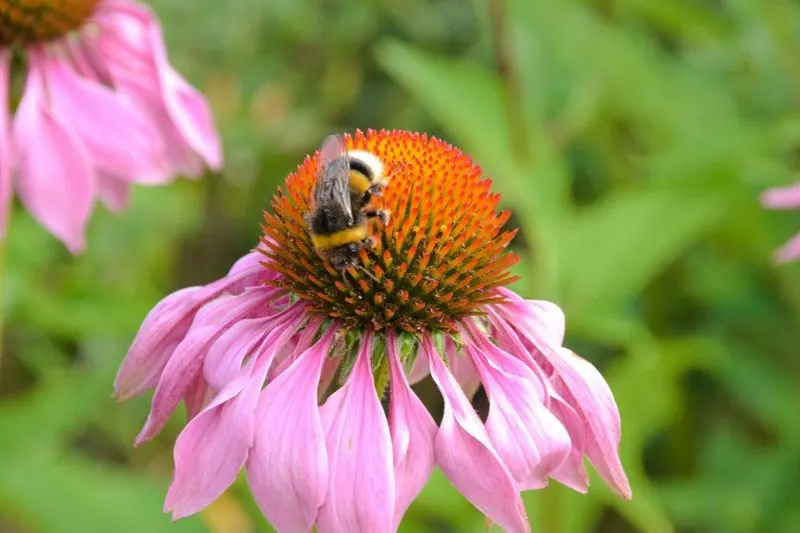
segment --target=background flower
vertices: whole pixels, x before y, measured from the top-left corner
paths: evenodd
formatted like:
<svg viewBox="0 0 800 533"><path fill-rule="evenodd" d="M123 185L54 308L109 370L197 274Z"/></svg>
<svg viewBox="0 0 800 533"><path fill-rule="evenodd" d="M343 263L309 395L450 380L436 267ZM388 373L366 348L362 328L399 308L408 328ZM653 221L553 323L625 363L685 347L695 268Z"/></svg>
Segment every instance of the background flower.
<svg viewBox="0 0 800 533"><path fill-rule="evenodd" d="M9 106L7 90L13 73L12 58L18 51L28 63L24 91L13 118L6 109L0 116L0 172L3 190L0 194L0 219L7 220L12 176L20 198L32 215L75 254L85 248L85 228L97 197L112 210L121 210L128 204L130 183L159 184L170 182L176 173L192 177L200 176L204 165L218 171L221 165L221 149L211 115L203 96L193 88L169 65L159 24L148 8L137 2L125 0L47 0L43 2L9 1L0 6L0 84L4 87L2 105Z"/></svg>
<svg viewBox="0 0 800 533"><path fill-rule="evenodd" d="M792 209L800 206L800 187L797 183L789 186L772 188L764 192L762 196L762 202L767 208L774 209ZM787 243L776 252L776 259L782 262L794 260L800 257L800 240L796 235Z"/></svg>

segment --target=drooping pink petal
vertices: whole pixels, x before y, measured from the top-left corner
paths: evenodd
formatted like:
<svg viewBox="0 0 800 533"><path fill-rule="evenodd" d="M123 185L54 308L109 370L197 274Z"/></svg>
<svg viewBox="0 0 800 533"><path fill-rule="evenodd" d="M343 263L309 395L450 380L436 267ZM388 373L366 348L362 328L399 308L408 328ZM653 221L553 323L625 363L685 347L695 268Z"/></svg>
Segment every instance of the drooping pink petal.
<svg viewBox="0 0 800 533"><path fill-rule="evenodd" d="M202 158L210 169L219 170L222 165L221 146L209 107L201 93L192 88L169 64L160 27L151 11L142 5L119 1L106 3L96 14L95 19L103 31L95 46L104 57L115 83L123 93L130 95L147 112L160 131L164 147L176 171L192 176L198 175L202 168L198 160Z"/></svg>
<svg viewBox="0 0 800 533"><path fill-rule="evenodd" d="M97 195L101 202L111 211L117 213L122 212L129 204L131 193L131 185L127 182L102 172L97 172Z"/></svg>
<svg viewBox="0 0 800 533"><path fill-rule="evenodd" d="M298 357L314 344L316 332L315 328L305 328L299 333L293 336L290 340L286 342L285 346L278 355L268 376L270 380L274 379L290 366L295 360ZM326 368L324 364L323 371Z"/></svg>
<svg viewBox="0 0 800 533"><path fill-rule="evenodd" d="M800 258L800 234L796 234L785 244L778 250L775 253L774 257L776 261L780 263L792 261Z"/></svg>
<svg viewBox="0 0 800 533"><path fill-rule="evenodd" d="M525 300L511 290L501 287L497 291L507 298L509 303L494 305L493 309L509 320L522 319L534 322L530 325L536 328L540 335L552 345L562 346L564 340L565 330L565 316L562 309L552 302L540 300Z"/></svg>
<svg viewBox="0 0 800 533"><path fill-rule="evenodd" d="M465 349L475 363L489 398L490 406L486 426L490 438L495 448L521 489L538 489L547 486L547 477L565 461L572 448L570 437L563 425L546 407L544 403L548 399L539 378L525 364L484 339L471 321L467 321L466 343Z"/></svg>
<svg viewBox="0 0 800 533"><path fill-rule="evenodd" d="M583 453L586 447L585 433L582 420L572 407L557 394L552 393L550 409L566 428L572 442L572 447L566 460L554 471L550 473L551 477L564 485L582 493L588 492L589 478L584 464Z"/></svg>
<svg viewBox="0 0 800 533"><path fill-rule="evenodd" d="M563 385L565 399L583 419L586 430L586 454L605 482L622 497L630 499L632 495L630 486L619 457L619 445L621 437L621 424L619 412L610 387L597 369L590 363L569 350L562 348L557 353L560 357L560 365L553 363L557 370L558 376ZM553 352L544 352L545 357L556 356Z"/></svg>
<svg viewBox="0 0 800 533"><path fill-rule="evenodd" d="M324 397L325 393L338 375L339 368L342 360L341 356L331 354L326 360L323 366L321 374L320 381L318 388L318 394L320 397Z"/></svg>
<svg viewBox="0 0 800 533"><path fill-rule="evenodd" d="M147 420L136 440L137 445L150 439L161 430L179 403L189 391L194 380L201 371L204 358L209 347L225 330L246 317L264 303L267 290L260 287L248 289L238 296L225 295L207 304L199 310L188 332L175 349L168 361L158 381Z"/></svg>
<svg viewBox="0 0 800 533"><path fill-rule="evenodd" d="M376 391L371 367L372 347L372 335L367 331L362 339L355 365L344 386L329 397L321 411L329 460L330 477L327 496L319 511L317 522L320 533L392 533L396 494L391 437L388 424Z"/></svg>
<svg viewBox="0 0 800 533"><path fill-rule="evenodd" d="M246 287L256 285L268 272L260 263L263 256L257 252L253 252L238 260L227 276L215 282L205 286L182 289L166 297L153 308L145 319L117 373L114 384L115 397L120 400L125 400L156 386L165 366L176 348L188 331L198 309L224 292L239 293Z"/></svg>
<svg viewBox="0 0 800 533"><path fill-rule="evenodd" d="M222 166L222 155L221 144L214 123L210 108L202 93L192 87L167 63L162 41L159 33L158 42L154 44L154 51L160 46L162 53L161 58L157 52L156 57L165 106L175 126L192 149L203 158L207 166L213 170L219 170Z"/></svg>
<svg viewBox="0 0 800 533"><path fill-rule="evenodd" d="M30 213L51 233L64 243L73 255L81 252L85 246L85 228L93 206L95 190L95 177L88 154L72 127L52 112L48 106L44 83L42 64L42 53L32 50L29 54L30 67L23 97L18 108L13 125L13 144L18 172L17 188L21 199Z"/></svg>
<svg viewBox="0 0 800 533"><path fill-rule="evenodd" d="M521 360L527 365L545 382L544 374L531 352L533 348L528 344L527 346L507 321L503 314L497 311L498 306L489 306L487 309L487 315L492 328L491 335L500 347L509 353Z"/></svg>
<svg viewBox="0 0 800 533"><path fill-rule="evenodd" d="M397 348L395 334L389 331L386 338L390 368L390 388L389 425L392 443L396 489L396 500L393 516L393 532L397 529L406 510L422 489L429 478L435 464L434 445L437 427L432 417L420 400L412 390L406 378Z"/></svg>
<svg viewBox="0 0 800 533"><path fill-rule="evenodd" d="M6 227L11 208L12 196L12 165L11 136L9 110L10 105L9 96L10 74L10 52L6 50L0 50L0 242L5 238Z"/></svg>
<svg viewBox="0 0 800 533"><path fill-rule="evenodd" d="M477 392L481 385L481 378L474 364L470 359L459 353L453 341L448 338L445 342L445 349L447 357L447 363L453 375L461 387L468 399L472 399ZM422 356L421 360L425 361L427 359Z"/></svg>
<svg viewBox="0 0 800 533"><path fill-rule="evenodd" d="M219 497L235 480L246 460L254 438L254 415L257 401L272 358L266 353L264 357L251 359L246 368L240 370L240 374L228 383L202 412L190 421L178 437L174 449L175 473L166 498L164 510L172 513L175 520L198 512Z"/></svg>
<svg viewBox="0 0 800 533"><path fill-rule="evenodd" d="M290 367L267 386L258 402L256 418L256 436L246 467L248 481L255 499L270 524L281 533L307 533L315 520L318 509L325 499L328 485L328 460L322 423L317 402L317 388L322 365L328 354L336 329L331 326L318 342L304 352Z"/></svg>
<svg viewBox="0 0 800 533"><path fill-rule="evenodd" d="M407 373L408 378L410 385L416 384L429 375L429 367L427 359L421 349L419 349L416 356Z"/></svg>
<svg viewBox="0 0 800 533"><path fill-rule="evenodd" d="M800 183L796 183L788 186L771 188L762 193L761 200L764 206L773 209L791 209L800 207Z"/></svg>
<svg viewBox="0 0 800 533"><path fill-rule="evenodd" d="M143 392L148 389L155 387L167 361L187 332L197 310L206 302L204 287L189 287L173 293L162 300L151 310L145 319L117 373L114 384L115 398L121 401L126 400Z"/></svg>
<svg viewBox="0 0 800 533"><path fill-rule="evenodd" d="M224 332L219 337L210 347L204 361L203 374L211 386L221 389L238 375L247 356L251 355L260 343L273 344L276 351L302 326L302 321L298 320L304 309L304 304L295 304L294 306L271 315L241 320ZM285 322L298 322L287 327L281 327Z"/></svg>
<svg viewBox="0 0 800 533"><path fill-rule="evenodd" d="M492 307L507 321L507 325L513 329L541 355L547 363L553 367L555 375L561 386L555 388L582 419L586 433L586 454L601 476L610 487L625 498L631 498L631 490L619 457L620 429L620 417L612 392L600 373L588 362L558 345L551 342L557 338L551 328L553 311L542 307L527 306L509 310L502 304Z"/></svg>
<svg viewBox="0 0 800 533"><path fill-rule="evenodd" d="M528 533L530 529L518 489L510 473L496 452L482 423L454 378L438 355L429 336L424 336L423 346L428 358L432 376L442 394L445 406L442 420L435 442L436 459L442 470L457 489L491 520L510 533Z"/></svg>
<svg viewBox="0 0 800 533"><path fill-rule="evenodd" d="M53 113L72 126L75 133L86 150L92 164L97 170L123 180L152 183L162 183L170 179L169 173L158 156L157 145L153 143L157 133L150 122L111 89L98 82L93 82L76 74L67 64L53 57L46 57L43 61L44 75L50 89L49 95Z"/></svg>
<svg viewBox="0 0 800 533"><path fill-rule="evenodd" d="M552 478L577 491L585 493L588 489L589 480L583 462L583 452L585 448L585 437L582 421L574 409L570 406L557 394L539 366L538 362L528 350L517 334L493 308L488 308L488 314L493 330L493 335L500 347L514 355L531 369L541 382L541 387L537 392L549 398L549 409L567 430L573 447L563 464L550 474Z"/></svg>
<svg viewBox="0 0 800 533"><path fill-rule="evenodd" d="M198 375L190 386L188 391L184 396L184 401L187 411L187 419L190 420L200 413L210 400L214 393L202 375Z"/></svg>

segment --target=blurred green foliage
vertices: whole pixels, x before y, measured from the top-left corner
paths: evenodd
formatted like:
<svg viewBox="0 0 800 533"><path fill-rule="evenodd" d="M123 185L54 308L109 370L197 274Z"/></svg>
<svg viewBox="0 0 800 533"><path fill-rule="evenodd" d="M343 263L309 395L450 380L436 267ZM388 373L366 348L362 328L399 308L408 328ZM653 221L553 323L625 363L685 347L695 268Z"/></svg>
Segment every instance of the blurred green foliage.
<svg viewBox="0 0 800 533"><path fill-rule="evenodd" d="M160 510L171 470L171 445L182 423L177 418L155 442L134 451L131 445L150 403L144 398L119 406L110 399L112 378L142 318L153 304L173 289L216 279L257 241L261 212L278 183L329 132L371 127L421 130L445 138L472 154L494 180L522 230L514 245L523 257L517 289L529 297L554 300L568 313L568 344L600 367L611 382L623 417L622 453L635 495L631 503L618 500L596 478L587 497L557 486L525 495L534 530L547 533L616 532L795 532L800 530L800 423L800 365L795 350L800 312L800 266L774 266L770 253L800 225L800 216L765 212L757 202L761 189L795 180L800 142L800 5L789 0L570 0L315 2L160 0L152 2L162 19L174 63L209 96L226 141L226 174L164 188L137 190L130 210L116 217L98 208L91 225L88 252L73 259L20 209L15 212L8 244L3 300L5 319L0 405L0 531L53 533L78 531L247 533L269 530L241 482L203 514L173 524ZM406 517L401 531L484 532L484 519L437 472Z"/></svg>

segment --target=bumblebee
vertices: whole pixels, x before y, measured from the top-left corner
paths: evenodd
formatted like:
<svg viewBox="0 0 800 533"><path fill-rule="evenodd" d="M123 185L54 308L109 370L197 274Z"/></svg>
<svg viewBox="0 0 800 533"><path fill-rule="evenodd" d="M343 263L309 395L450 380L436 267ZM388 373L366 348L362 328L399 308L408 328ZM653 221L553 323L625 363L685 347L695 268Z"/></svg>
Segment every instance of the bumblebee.
<svg viewBox="0 0 800 533"><path fill-rule="evenodd" d="M314 188L312 208L305 218L313 246L320 256L328 259L333 267L342 270L352 266L359 266L357 262L361 248L374 246L374 242L368 231L368 219L379 218L383 224L387 224L389 214L386 210L370 208L369 204L372 198L381 194L388 183L382 161L373 154L363 151L347 151L342 136L330 135L325 140L320 150L316 184Z"/></svg>

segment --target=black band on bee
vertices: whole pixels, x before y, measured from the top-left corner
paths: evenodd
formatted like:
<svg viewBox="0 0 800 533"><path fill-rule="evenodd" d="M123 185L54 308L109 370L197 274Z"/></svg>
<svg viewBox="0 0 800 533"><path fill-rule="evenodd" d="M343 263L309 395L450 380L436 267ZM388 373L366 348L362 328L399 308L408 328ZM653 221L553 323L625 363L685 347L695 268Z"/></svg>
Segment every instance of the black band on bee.
<svg viewBox="0 0 800 533"><path fill-rule="evenodd" d="M363 175L369 180L372 181L374 178L373 169L362 161L353 157L349 162L350 164L350 170L358 172Z"/></svg>

